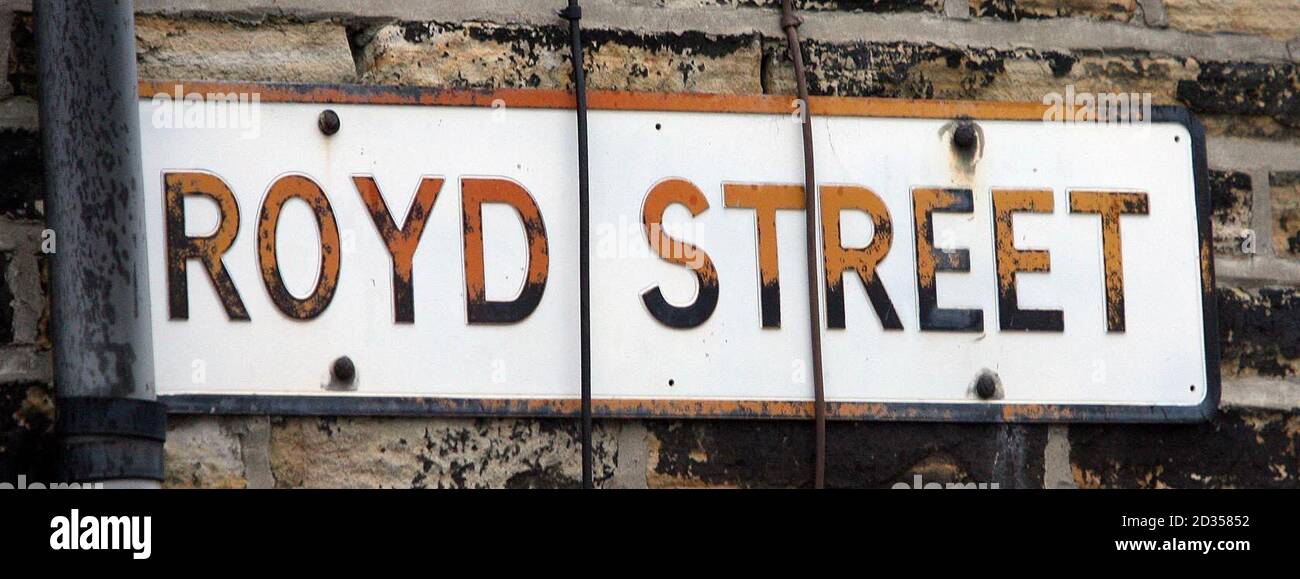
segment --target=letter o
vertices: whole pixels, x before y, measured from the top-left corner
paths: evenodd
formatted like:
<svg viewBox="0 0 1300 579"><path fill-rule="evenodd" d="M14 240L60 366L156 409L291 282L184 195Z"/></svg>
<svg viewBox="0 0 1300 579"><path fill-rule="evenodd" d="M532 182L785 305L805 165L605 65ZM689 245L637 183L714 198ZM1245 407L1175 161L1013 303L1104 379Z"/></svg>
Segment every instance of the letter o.
<svg viewBox="0 0 1300 579"><path fill-rule="evenodd" d="M325 193L317 183L304 175L287 175L276 180L269 189L261 208L258 226L258 260L263 280L273 302L281 312L294 319L307 320L320 315L330 303L337 287L341 264L340 239L334 214ZM318 229L321 255L321 268L314 288L308 296L300 299L292 295L283 282L276 252L276 232L284 203L296 197L307 203L315 218Z"/></svg>

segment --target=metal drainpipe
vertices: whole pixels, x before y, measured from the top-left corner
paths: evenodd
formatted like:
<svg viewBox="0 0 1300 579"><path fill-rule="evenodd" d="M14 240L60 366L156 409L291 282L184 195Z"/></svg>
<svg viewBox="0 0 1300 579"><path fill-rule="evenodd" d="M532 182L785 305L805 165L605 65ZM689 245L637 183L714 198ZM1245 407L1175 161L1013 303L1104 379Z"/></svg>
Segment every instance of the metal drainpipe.
<svg viewBox="0 0 1300 579"><path fill-rule="evenodd" d="M102 482L105 487L157 488L161 479L165 413L155 398L137 91L132 1L42 0L34 3L38 56L40 125L44 158L47 223L54 233L55 251L50 257L51 314L57 418L56 427L61 439L60 477L72 482Z"/></svg>

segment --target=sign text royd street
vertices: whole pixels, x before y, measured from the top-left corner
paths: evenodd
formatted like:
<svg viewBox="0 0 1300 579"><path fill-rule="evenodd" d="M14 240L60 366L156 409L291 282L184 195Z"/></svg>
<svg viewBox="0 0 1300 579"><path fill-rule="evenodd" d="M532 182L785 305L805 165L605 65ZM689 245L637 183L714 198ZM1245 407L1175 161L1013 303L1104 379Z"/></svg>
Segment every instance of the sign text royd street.
<svg viewBox="0 0 1300 579"><path fill-rule="evenodd" d="M184 128L151 121L158 105L145 90L141 100L158 391L182 410L372 413L570 413L578 393L578 230L573 122L562 92L504 92L493 107L473 95L216 85L213 92L259 90L257 131ZM830 99L814 102L826 389L832 417L937 420L1196 420L1217 400L1217 362L1213 347L1201 136L1174 111L1158 111L1154 122L1117 125L1042 122L1034 105L914 103L900 113L895 101ZM798 127L772 97L704 97L595 93L591 112L593 389L601 415L806 416L812 396ZM973 117L979 140L967 151L953 146L957 112ZM338 113L338 133L322 135L316 120L326 108ZM355 378L341 381L330 369L344 355L354 363ZM996 381L992 397L974 387L981 374Z"/></svg>

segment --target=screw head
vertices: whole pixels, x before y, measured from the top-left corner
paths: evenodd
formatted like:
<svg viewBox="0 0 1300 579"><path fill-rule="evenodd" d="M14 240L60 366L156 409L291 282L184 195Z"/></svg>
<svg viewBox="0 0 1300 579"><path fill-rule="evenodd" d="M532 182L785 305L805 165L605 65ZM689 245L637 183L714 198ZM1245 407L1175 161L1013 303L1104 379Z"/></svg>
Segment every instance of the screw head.
<svg viewBox="0 0 1300 579"><path fill-rule="evenodd" d="M955 128L952 137L953 145L960 149L968 150L974 147L977 141L977 132L974 123L967 121L960 121Z"/></svg>
<svg viewBox="0 0 1300 579"><path fill-rule="evenodd" d="M982 372L977 378L975 386L976 394L982 399L991 399L996 393L996 381L993 375L987 372Z"/></svg>
<svg viewBox="0 0 1300 579"><path fill-rule="evenodd" d="M318 117L318 128L324 135L331 136L338 132L341 126L341 122L336 112L331 109L325 109Z"/></svg>
<svg viewBox="0 0 1300 579"><path fill-rule="evenodd" d="M354 364L348 356L343 356L336 359L333 364L331 370L333 377L340 382L347 383L351 383L355 377L355 368Z"/></svg>

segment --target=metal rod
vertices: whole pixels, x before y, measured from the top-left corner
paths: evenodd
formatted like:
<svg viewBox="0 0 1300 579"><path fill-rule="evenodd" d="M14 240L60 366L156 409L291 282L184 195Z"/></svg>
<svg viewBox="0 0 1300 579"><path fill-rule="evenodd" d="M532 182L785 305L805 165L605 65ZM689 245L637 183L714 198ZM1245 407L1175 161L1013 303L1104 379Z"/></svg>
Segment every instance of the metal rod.
<svg viewBox="0 0 1300 579"><path fill-rule="evenodd" d="M58 427L62 439L61 476L70 481L102 481L107 486L157 486L161 476L165 413L155 399L142 175L133 7L131 1L42 0L34 3L40 100L39 106L46 186L47 226L53 231L55 251L50 258L54 375L60 417Z"/></svg>
<svg viewBox="0 0 1300 579"><path fill-rule="evenodd" d="M817 241L817 199L810 105L805 71L797 29L803 20L793 12L792 0L783 0L781 25L786 34L788 50L793 60L802 115L802 128L806 230L807 273L813 366L815 438L814 461L814 488L824 488L826 454L826 409L823 379L819 287L819 279Z"/></svg>
<svg viewBox="0 0 1300 579"><path fill-rule="evenodd" d="M580 321L581 377L581 416L582 480L583 488L593 489L593 470L590 329L589 204L588 135L587 124L587 105L584 64L581 37L581 8L577 0L569 0L568 5L559 15L569 21L573 77L576 101L579 184L580 254Z"/></svg>

